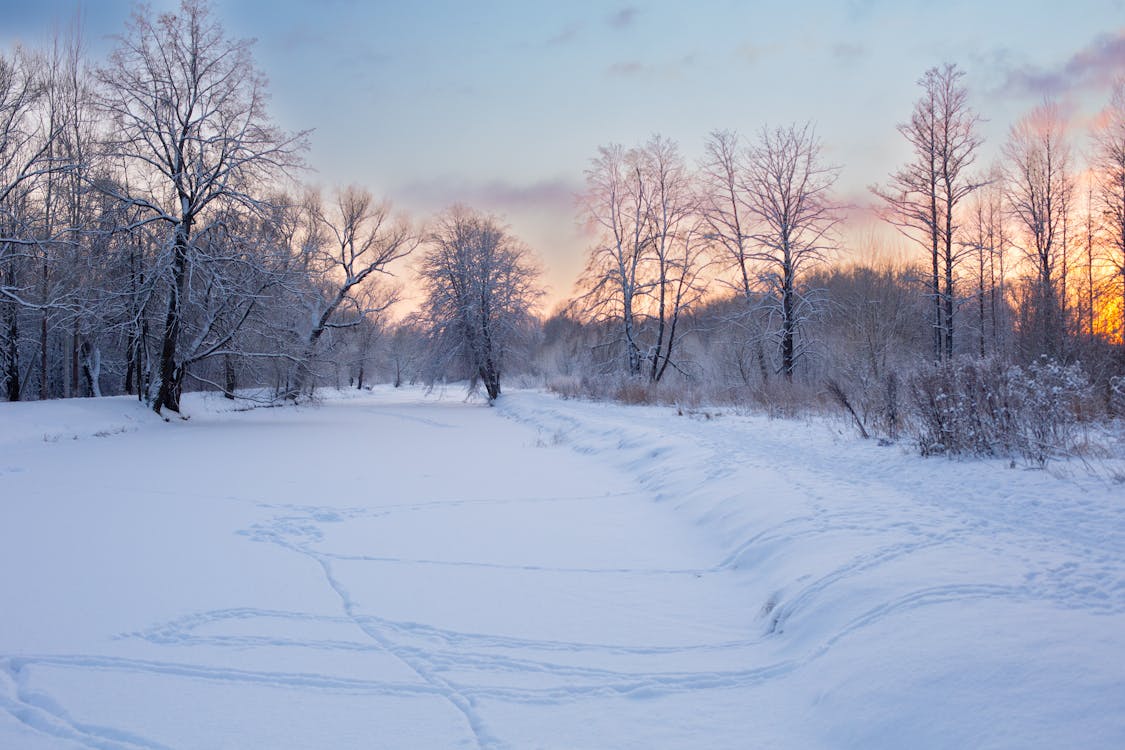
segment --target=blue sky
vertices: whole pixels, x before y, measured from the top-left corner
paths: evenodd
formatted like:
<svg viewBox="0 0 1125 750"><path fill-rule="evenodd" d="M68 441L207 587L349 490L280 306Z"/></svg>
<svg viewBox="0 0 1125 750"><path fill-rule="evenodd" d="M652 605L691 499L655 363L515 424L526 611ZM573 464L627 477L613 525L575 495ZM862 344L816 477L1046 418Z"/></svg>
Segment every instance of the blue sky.
<svg viewBox="0 0 1125 750"><path fill-rule="evenodd" d="M566 295L583 262L585 240L575 222L573 195L582 188L583 170L600 144L642 142L655 132L676 139L689 159L698 157L708 131L729 128L750 136L762 125L814 120L829 159L843 168L838 191L847 202L864 204L868 185L883 180L907 155L894 126L908 117L917 90L915 82L927 68L950 60L964 68L975 108L986 118L982 166L996 155L1010 125L1048 95L1057 97L1079 124L1105 104L1112 75L1125 73L1125 0L1071 0L1067 3L849 0L838 2L509 2L408 2L213 0L214 9L232 36L257 38L256 61L270 78L276 116L287 129L313 128L310 181L326 186L361 183L422 218L457 200L498 213L543 257L553 297ZM36 44L48 38L53 24L65 24L78 5L72 0L0 1L0 41ZM82 4L86 32L95 53L107 51L131 9L131 2L107 0ZM158 0L157 10L177 4Z"/></svg>

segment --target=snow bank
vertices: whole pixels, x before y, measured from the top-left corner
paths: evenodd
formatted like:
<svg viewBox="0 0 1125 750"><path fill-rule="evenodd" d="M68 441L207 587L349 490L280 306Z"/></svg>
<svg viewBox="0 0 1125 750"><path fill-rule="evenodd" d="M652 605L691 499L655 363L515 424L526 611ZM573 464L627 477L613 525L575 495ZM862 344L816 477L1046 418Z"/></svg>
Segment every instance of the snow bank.
<svg viewBox="0 0 1125 750"><path fill-rule="evenodd" d="M135 431L143 425L159 421L159 417L134 397L122 397L72 399L37 402L0 403L0 447L33 441L54 442L92 437L102 437Z"/></svg>
<svg viewBox="0 0 1125 750"><path fill-rule="evenodd" d="M533 392L506 398L501 411L557 443L606 460L636 477L655 499L672 507L711 541L716 552L711 572L734 571L757 614L753 665L778 671L773 686L785 693L827 747L1125 747L1125 521L1125 490L1082 471L1069 477L1018 468L999 461L956 462L915 457L896 447L856 441L829 421L795 422L723 413L565 401Z"/></svg>

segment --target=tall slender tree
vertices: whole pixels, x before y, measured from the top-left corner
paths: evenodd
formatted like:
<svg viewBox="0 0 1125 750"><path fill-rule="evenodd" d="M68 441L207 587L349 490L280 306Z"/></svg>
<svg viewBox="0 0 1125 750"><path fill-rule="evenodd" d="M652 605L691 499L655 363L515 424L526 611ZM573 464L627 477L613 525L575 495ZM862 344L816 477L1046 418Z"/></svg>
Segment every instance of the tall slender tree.
<svg viewBox="0 0 1125 750"><path fill-rule="evenodd" d="M58 171L58 164L50 158L61 129L44 122L37 115L47 89L43 57L19 47L10 57L0 55L0 377L7 400L19 400L24 389L20 363L20 346L22 342L21 312L31 309L48 310L51 306L47 301L36 301L31 268L42 239L34 205L33 194L39 182Z"/></svg>
<svg viewBox="0 0 1125 750"><path fill-rule="evenodd" d="M743 161L738 135L730 131L715 131L710 134L705 145L705 156L701 166L702 215L707 227L708 237L718 251L720 267L729 272L733 278L731 282L737 292L748 302L754 295L754 275L750 250L750 220L747 214L748 199L743 188Z"/></svg>
<svg viewBox="0 0 1125 750"><path fill-rule="evenodd" d="M651 249L647 264L650 277L649 292L653 334L645 353L650 381L659 382L672 364L683 314L700 295L696 280L700 271L704 245L704 233L699 224L698 191L676 144L660 136L654 136L639 152L643 168L643 177L650 185L648 192L650 198L645 218Z"/></svg>
<svg viewBox="0 0 1125 750"><path fill-rule="evenodd" d="M801 354L799 332L814 303L805 284L805 275L810 267L826 260L828 252L835 247L834 232L839 222L839 211L831 196L831 190L838 177L839 168L823 163L819 142L811 125L795 125L763 130L751 150L745 182L750 212L755 221L751 237L754 246L752 256L775 304L779 320L778 343L781 373L791 381Z"/></svg>
<svg viewBox="0 0 1125 750"><path fill-rule="evenodd" d="M1094 133L1094 154L1093 163L1096 182L1095 193L1096 209L1100 219L1099 224L1110 251L1108 259L1113 269L1116 280L1119 317L1114 323L1117 328L1117 340L1125 342L1125 76L1116 79L1110 103L1104 114L1104 124Z"/></svg>
<svg viewBox="0 0 1125 750"><path fill-rule="evenodd" d="M643 296L647 289L645 263L651 242L647 219L651 199L650 188L639 153L616 144L602 147L586 172L586 191L582 198L582 210L587 224L597 235L579 286L581 293L575 304L576 309L592 320L604 323L618 331L618 343L624 348L627 371L630 376L640 376L644 361L640 318Z"/></svg>
<svg viewBox="0 0 1125 750"><path fill-rule="evenodd" d="M587 173L587 189L582 202L587 222L598 234L579 285L581 292L573 307L586 317L616 331L612 349L623 345L628 374L658 382L670 368L677 368L673 355L682 332L683 315L702 294L698 276L703 267L708 232L700 223L699 188L673 141L656 135L642 146L626 149L616 145L602 148Z"/></svg>
<svg viewBox="0 0 1125 750"><path fill-rule="evenodd" d="M1064 120L1057 104L1048 102L1038 107L1011 128L1009 138L1004 147L1006 203L1022 239L1021 250L1033 272L1024 307L1024 349L1028 356L1061 356L1065 326L1059 280L1064 251L1064 230L1071 204L1074 183L1071 173L1071 151L1066 136Z"/></svg>
<svg viewBox="0 0 1125 750"><path fill-rule="evenodd" d="M919 81L924 93L916 102L909 122L898 126L899 131L912 147L913 160L891 175L887 187L875 186L871 189L883 202L885 219L928 250L931 263L930 291L933 298L933 352L935 359L951 357L954 349L955 270L960 260L958 205L986 181L971 179L969 172L982 141L978 133L980 118L969 105L967 89L963 82L964 73L954 63L928 69Z"/></svg>

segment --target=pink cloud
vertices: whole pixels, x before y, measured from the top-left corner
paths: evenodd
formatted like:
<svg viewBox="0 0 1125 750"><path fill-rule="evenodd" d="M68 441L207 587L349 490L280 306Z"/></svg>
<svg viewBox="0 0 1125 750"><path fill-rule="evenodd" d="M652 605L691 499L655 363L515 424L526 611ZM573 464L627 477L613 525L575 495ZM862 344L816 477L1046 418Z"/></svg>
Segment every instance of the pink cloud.
<svg viewBox="0 0 1125 750"><path fill-rule="evenodd" d="M1115 76L1125 73L1125 28L1115 32L1100 34L1058 67L1045 69L1027 65L1009 70L1001 90L1006 94L1056 97L1075 89L1106 86Z"/></svg>

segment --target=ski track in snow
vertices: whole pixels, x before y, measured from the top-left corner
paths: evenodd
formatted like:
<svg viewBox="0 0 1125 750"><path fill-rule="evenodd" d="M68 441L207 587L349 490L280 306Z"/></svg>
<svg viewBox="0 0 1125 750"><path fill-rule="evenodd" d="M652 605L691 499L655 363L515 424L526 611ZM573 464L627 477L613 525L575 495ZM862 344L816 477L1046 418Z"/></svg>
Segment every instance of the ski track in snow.
<svg viewBox="0 0 1125 750"><path fill-rule="evenodd" d="M271 542L308 558L320 565L327 583L339 598L348 620L353 623L380 649L394 656L419 677L463 716L478 747L494 747L499 743L486 728L472 701L456 686L439 675L422 651L401 647L386 634L376 619L362 616L348 591L333 571L331 557L314 552L308 543L321 540L318 523L337 523L344 517L358 517L365 514L355 509L344 512L344 516L334 509L303 506L312 512L305 516L282 516L265 525L255 525L250 531L238 532L248 536L255 541ZM426 504L431 506L460 505L465 501L448 501ZM265 646L282 647L284 643L267 640ZM415 420L433 427L433 420ZM404 505L402 509L417 509L417 505ZM302 641L302 647L314 645ZM181 645L188 641L178 640Z"/></svg>
<svg viewBox="0 0 1125 750"><path fill-rule="evenodd" d="M14 718L31 729L56 739L69 741L87 747L102 750L142 749L147 750L166 750L166 746L122 730L75 721L70 717L65 709L44 692L30 689L27 685L27 667L34 664L52 663L50 657L39 660L0 657L0 680L3 688L0 692L0 707ZM97 668L96 659L80 659L73 665L80 669Z"/></svg>
<svg viewBox="0 0 1125 750"><path fill-rule="evenodd" d="M29 677L36 668L161 676L210 683L353 695L441 698L463 722L466 742L481 749L513 746L484 705L562 706L600 698L655 698L707 691L749 689L799 673L860 632L907 612L976 601L1037 602L1100 616L1125 614L1125 507L1107 509L1073 493L1053 504L992 496L995 486L971 493L935 460L922 466L932 484L922 491L919 479L891 471L856 472L855 455L810 444L803 453L755 420L716 430L714 421L672 418L656 409L635 410L625 420L618 409L557 401L543 394L517 394L495 411L540 435L554 435L548 450L570 450L604 459L635 480L647 502L661 503L713 541L713 559L695 567L561 564L460 559L334 550L330 531L356 523L375 523L414 515L491 509L631 504L638 501L637 491L529 497L449 497L372 506L274 502L246 496L208 496L234 500L257 510L261 519L233 531L248 542L272 545L315 566L340 607L337 615L250 607L198 611L116 635L118 642L140 641L181 656L164 660L92 654L0 653L0 709L35 733L84 748L166 748L133 732L78 720ZM835 557L809 564L805 574L777 583L763 601L747 602L756 624L740 638L698 638L676 643L637 643L507 635L385 617L353 594L344 563L393 570L433 569L573 577L577 587L596 581L688 580L714 576L753 577L756 566L789 549L831 548L837 538L847 542ZM417 680L222 667L191 662L192 649L390 655ZM962 548L1008 561L1023 577L1013 578L1010 571L963 571L942 582L940 574L869 591L828 612L833 621L810 641L786 639L811 616L824 617L834 594L936 551ZM744 521L738 508L755 492L755 477L784 478L783 485L803 506L773 517ZM361 407L371 418L443 430L459 430L458 421L405 413L410 405ZM356 638L294 636L273 632L278 622L310 627L355 628ZM904 460L884 451L863 453L864 469ZM667 669L669 659L677 665L723 663L725 668ZM979 474L1000 469L970 465ZM23 470L2 466L0 475Z"/></svg>

